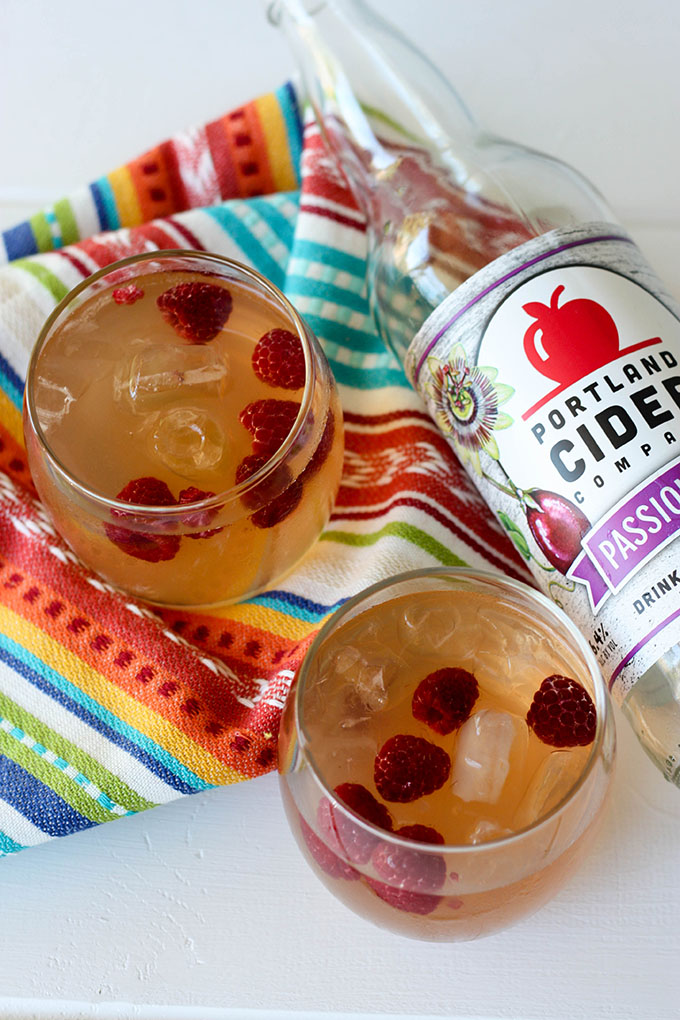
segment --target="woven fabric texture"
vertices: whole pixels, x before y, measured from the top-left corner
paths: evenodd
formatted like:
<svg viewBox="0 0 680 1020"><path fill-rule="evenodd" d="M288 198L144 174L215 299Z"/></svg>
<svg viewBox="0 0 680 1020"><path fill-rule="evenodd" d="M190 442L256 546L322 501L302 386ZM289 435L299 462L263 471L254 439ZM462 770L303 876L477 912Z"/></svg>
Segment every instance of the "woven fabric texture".
<svg viewBox="0 0 680 1020"><path fill-rule="evenodd" d="M275 767L279 718L294 673L319 626L340 604L367 585L395 573L420 566L468 564L528 579L527 573L408 384L401 369L376 336L368 311L365 276L366 229L350 192L328 158L314 125L303 128L295 92L287 85L199 128L177 135L0 236L0 646L0 856L217 785L257 776ZM283 290L319 337L338 383L345 417L345 459L341 490L328 528L295 571L277 587L243 603L208 612L160 611L117 594L79 563L54 530L35 493L25 459L21 418L22 392L29 355L45 317L70 288L97 269L132 253L171 247L214 251L253 266Z"/></svg>

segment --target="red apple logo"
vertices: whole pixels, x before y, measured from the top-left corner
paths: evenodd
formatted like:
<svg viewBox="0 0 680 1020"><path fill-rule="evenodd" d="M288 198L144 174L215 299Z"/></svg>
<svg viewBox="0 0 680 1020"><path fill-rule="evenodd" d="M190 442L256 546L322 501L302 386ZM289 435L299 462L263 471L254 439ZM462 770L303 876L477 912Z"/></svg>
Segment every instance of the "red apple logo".
<svg viewBox="0 0 680 1020"><path fill-rule="evenodd" d="M559 299L565 288L562 284L553 291L549 305L538 302L530 302L521 307L536 320L527 330L524 337L524 349L529 361L538 372L564 386L568 386L615 359L620 354L618 330L611 315L598 303L589 299L571 300L560 306Z"/></svg>

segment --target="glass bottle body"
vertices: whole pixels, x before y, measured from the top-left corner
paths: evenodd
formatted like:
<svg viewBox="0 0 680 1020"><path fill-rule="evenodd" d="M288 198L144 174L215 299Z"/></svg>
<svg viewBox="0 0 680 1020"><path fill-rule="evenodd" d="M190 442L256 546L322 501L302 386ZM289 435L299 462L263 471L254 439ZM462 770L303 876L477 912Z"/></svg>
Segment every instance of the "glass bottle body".
<svg viewBox="0 0 680 1020"><path fill-rule="evenodd" d="M582 224L603 224L620 234L604 199L585 178L560 161L486 133L476 124L446 79L400 35L360 0L336 0L323 4L290 0L271 5L272 20L280 22L297 56L311 103L328 149L348 181L369 229L369 279L372 308L379 333L400 361L408 363L414 338L435 319L450 295L471 293L471 280L489 280L487 267L524 246L533 254L531 245L553 232L559 237ZM647 752L668 779L680 786L680 645L675 644L646 668L631 689L619 688L623 710ZM489 472L492 487L480 488L497 514L509 508L501 501L509 492L514 507L519 500L528 521L533 511L531 494L502 474ZM426 363L429 347L421 343L420 365ZM554 569L550 555L540 570ZM602 452L590 431L591 449Z"/></svg>

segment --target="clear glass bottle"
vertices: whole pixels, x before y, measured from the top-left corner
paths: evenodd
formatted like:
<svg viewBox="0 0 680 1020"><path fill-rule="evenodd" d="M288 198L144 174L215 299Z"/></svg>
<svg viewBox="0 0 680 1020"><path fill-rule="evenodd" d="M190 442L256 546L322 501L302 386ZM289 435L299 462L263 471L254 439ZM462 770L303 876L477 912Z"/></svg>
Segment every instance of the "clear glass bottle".
<svg viewBox="0 0 680 1020"><path fill-rule="evenodd" d="M269 5L269 19L283 29L293 49L326 146L344 173L369 225L369 280L372 308L380 335L402 363L477 484L543 587L581 626L645 750L668 779L680 786L680 643L680 589L667 562L647 553L655 541L667 558L676 519L673 493L655 511L631 504L627 527L616 520L621 542L610 550L602 524L632 491L661 493L678 443L671 431L679 406L671 373L680 360L678 312L595 188L575 170L554 158L490 134L476 123L445 77L391 25L360 0L280 0ZM517 386L506 384L513 359L530 363L559 386L520 416L535 423L520 436L531 448L513 454L519 415L508 416L510 396L535 392L535 382L522 375ZM552 468L537 464L537 472L552 485L518 484L522 461L532 460L551 439ZM523 310L524 345L507 359L498 339ZM488 432L467 433L475 399L486 403ZM614 327L605 306L615 308L622 350L605 352ZM507 371L483 368L482 353L495 353ZM575 491L576 473L583 461L594 473ZM646 305L622 326L624 305ZM628 484L612 483L601 464L629 479ZM591 535L601 543L582 568ZM636 300L640 288L653 295L654 306ZM649 330L639 342L626 344L637 328ZM550 285L541 304L530 289ZM519 308L507 317L513 292ZM627 636L639 616L636 640ZM656 583L655 568L671 594ZM538 422L537 405L548 415ZM623 601L631 604L621 620Z"/></svg>

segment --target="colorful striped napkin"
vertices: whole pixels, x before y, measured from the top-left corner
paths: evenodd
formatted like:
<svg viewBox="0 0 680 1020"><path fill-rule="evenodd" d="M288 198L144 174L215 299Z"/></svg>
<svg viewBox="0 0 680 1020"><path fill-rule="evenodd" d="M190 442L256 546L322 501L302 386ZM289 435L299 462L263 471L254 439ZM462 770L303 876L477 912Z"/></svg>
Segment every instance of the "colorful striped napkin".
<svg viewBox="0 0 680 1020"><path fill-rule="evenodd" d="M211 787L256 776L276 767L276 729L293 674L318 627L344 600L375 580L416 566L465 563L529 577L407 383L400 367L375 336L366 302L364 222L344 182L328 159L314 125L303 132L295 92L287 85L200 128L180 134L5 233L0 242L0 420L0 856ZM76 560L55 532L37 500L26 465L21 426L22 391L29 353L48 311L74 285L96 269L137 251L181 247L215 251L255 266L287 294L320 338L339 384L346 420L346 455L342 486L330 526L295 572L276 588L244 603L209 612L159 611L114 593Z"/></svg>

